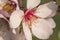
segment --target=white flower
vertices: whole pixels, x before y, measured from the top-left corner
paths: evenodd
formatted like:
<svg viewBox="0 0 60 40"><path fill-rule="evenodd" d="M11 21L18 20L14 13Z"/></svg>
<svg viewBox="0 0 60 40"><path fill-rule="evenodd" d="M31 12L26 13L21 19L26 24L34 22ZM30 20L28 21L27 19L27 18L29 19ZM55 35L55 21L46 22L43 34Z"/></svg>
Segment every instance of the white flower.
<svg viewBox="0 0 60 40"><path fill-rule="evenodd" d="M24 12L20 9L21 10L18 9L13 12L10 17L10 26L13 30L14 33L16 33L15 30L15 28L18 28L22 20L23 28L23 30L26 37L26 40L32 40L32 34L36 36L37 38L42 39L48 39L51 34L52 36L53 31L53 27L54 29L56 25L53 19L52 18L56 13L56 11L58 7L54 1L41 5L35 10L33 8L40 4L40 0L27 0L27 9L29 9L25 12Z"/></svg>

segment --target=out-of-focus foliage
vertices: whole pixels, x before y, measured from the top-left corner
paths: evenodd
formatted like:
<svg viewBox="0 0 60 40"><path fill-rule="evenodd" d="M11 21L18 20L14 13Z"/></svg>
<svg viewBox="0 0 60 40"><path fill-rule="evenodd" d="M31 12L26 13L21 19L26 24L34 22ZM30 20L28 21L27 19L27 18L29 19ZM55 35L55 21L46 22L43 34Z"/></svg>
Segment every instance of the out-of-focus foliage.
<svg viewBox="0 0 60 40"><path fill-rule="evenodd" d="M27 8L26 9L27 4L27 0L18 0L19 6L21 10L26 10Z"/></svg>
<svg viewBox="0 0 60 40"><path fill-rule="evenodd" d="M60 0L41 0L41 4L48 3L46 2L55 1L60 7Z"/></svg>
<svg viewBox="0 0 60 40"><path fill-rule="evenodd" d="M59 6L60 6L60 0L55 0Z"/></svg>
<svg viewBox="0 0 60 40"><path fill-rule="evenodd" d="M41 4L42 4L49 2L54 0L41 0Z"/></svg>

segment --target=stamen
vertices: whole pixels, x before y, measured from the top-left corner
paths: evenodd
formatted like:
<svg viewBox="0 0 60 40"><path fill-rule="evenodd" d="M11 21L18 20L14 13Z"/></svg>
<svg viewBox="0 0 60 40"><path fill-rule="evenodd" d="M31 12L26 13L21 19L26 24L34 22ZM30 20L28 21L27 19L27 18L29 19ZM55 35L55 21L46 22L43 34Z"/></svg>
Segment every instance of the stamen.
<svg viewBox="0 0 60 40"><path fill-rule="evenodd" d="M26 23L27 22L30 27L31 23L32 22L37 18L34 14L35 12L35 10L34 9L30 9L32 10L27 10L24 15L24 19Z"/></svg>
<svg viewBox="0 0 60 40"><path fill-rule="evenodd" d="M13 10L15 10L17 6L15 2L13 1L9 1L6 3L7 4L3 6L3 9L7 11L9 13L13 12Z"/></svg>

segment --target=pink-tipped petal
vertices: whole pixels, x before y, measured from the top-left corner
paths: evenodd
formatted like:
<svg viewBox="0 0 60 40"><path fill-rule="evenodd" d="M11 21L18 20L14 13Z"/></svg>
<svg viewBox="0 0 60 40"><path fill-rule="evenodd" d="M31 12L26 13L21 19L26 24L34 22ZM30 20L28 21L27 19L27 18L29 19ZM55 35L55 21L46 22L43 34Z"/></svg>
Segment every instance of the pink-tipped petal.
<svg viewBox="0 0 60 40"><path fill-rule="evenodd" d="M44 18L50 17L55 15L58 7L56 3L54 2L50 2L39 6L36 11L35 15L39 17Z"/></svg>
<svg viewBox="0 0 60 40"><path fill-rule="evenodd" d="M56 15L57 8L58 10L58 4L57 6L56 2L52 1L52 2L45 4L46 5L53 11L51 15L49 16L52 17Z"/></svg>

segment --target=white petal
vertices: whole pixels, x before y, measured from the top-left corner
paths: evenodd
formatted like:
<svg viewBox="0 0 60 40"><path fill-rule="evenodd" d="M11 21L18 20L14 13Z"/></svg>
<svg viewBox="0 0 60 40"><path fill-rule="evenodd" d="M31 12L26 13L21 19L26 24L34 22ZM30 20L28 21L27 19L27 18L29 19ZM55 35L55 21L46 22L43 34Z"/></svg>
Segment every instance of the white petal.
<svg viewBox="0 0 60 40"><path fill-rule="evenodd" d="M52 15L51 13L50 18L51 16L55 16L56 14L57 8L58 10L58 4L57 6L56 2L52 1L52 2L45 4L46 5L52 10Z"/></svg>
<svg viewBox="0 0 60 40"><path fill-rule="evenodd" d="M24 21L23 24L23 29L26 39L27 40L32 40L32 35L30 31L29 27Z"/></svg>
<svg viewBox="0 0 60 40"><path fill-rule="evenodd" d="M39 6L36 11L35 15L39 17L44 18L51 16L54 16L56 13L56 11L58 7L55 2L50 2Z"/></svg>
<svg viewBox="0 0 60 40"><path fill-rule="evenodd" d="M49 24L48 23L46 20L42 19L38 19L36 20L32 23L32 32L37 38L42 39L48 39L49 37L53 32L52 28L48 27L51 25Z"/></svg>
<svg viewBox="0 0 60 40"><path fill-rule="evenodd" d="M12 29L12 31L15 35L16 34L16 30L14 29Z"/></svg>
<svg viewBox="0 0 60 40"><path fill-rule="evenodd" d="M0 40L4 40L3 37L0 36Z"/></svg>
<svg viewBox="0 0 60 40"><path fill-rule="evenodd" d="M37 6L37 4L38 6L41 0L27 0L27 9L31 9Z"/></svg>
<svg viewBox="0 0 60 40"><path fill-rule="evenodd" d="M47 18L49 19L46 19L49 23L51 26L49 27L54 28L56 27L56 24L52 18Z"/></svg>
<svg viewBox="0 0 60 40"><path fill-rule="evenodd" d="M24 13L23 12L22 10L17 10L13 12L10 17L10 26L11 28L15 28L19 27L20 24L23 17L22 17Z"/></svg>

